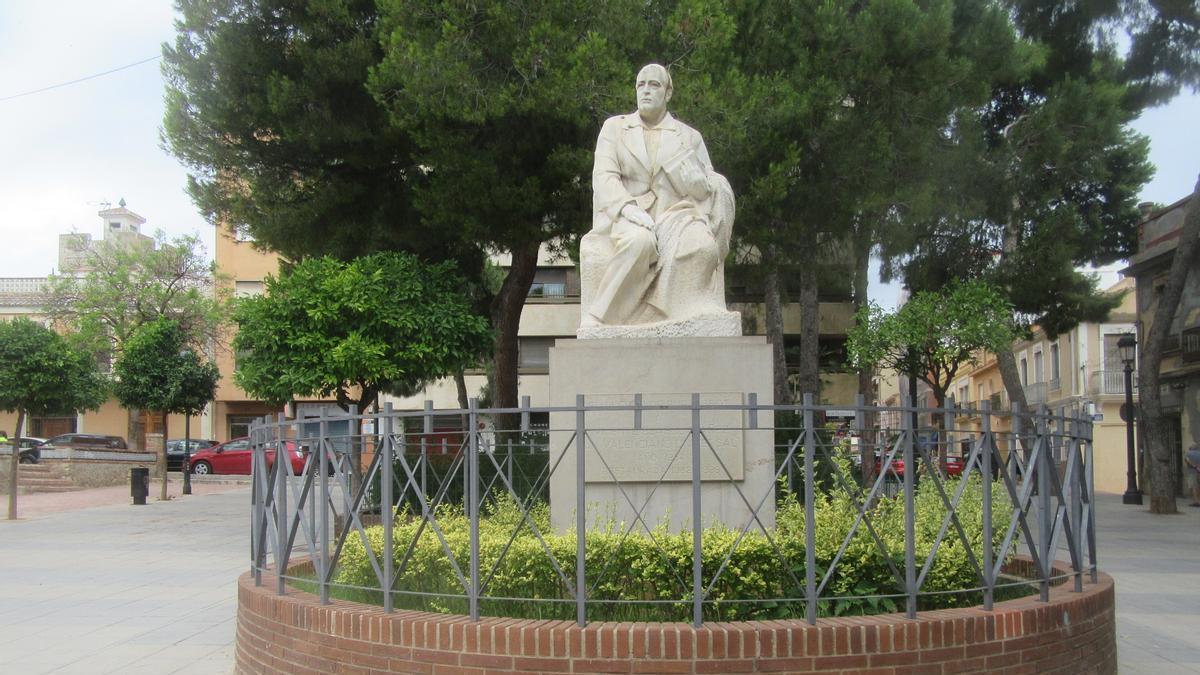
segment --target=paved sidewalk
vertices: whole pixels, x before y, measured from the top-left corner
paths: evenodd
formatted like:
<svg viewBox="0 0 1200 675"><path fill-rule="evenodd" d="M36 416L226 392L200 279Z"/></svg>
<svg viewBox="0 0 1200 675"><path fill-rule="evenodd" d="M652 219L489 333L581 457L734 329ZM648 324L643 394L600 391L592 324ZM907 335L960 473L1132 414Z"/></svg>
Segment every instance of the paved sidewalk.
<svg viewBox="0 0 1200 675"><path fill-rule="evenodd" d="M1176 501L1182 514L1171 516L1151 515L1145 506L1125 506L1121 494L1097 494L1097 538L1099 552L1098 567L1112 576L1116 586L1118 654L1121 673L1143 675L1200 674L1200 508L1189 508L1190 498Z"/></svg>
<svg viewBox="0 0 1200 675"><path fill-rule="evenodd" d="M0 671L6 673L180 673L198 675L232 672L236 609L236 578L248 568L249 487L241 484L197 484L196 495L131 507L127 488L90 490L60 498L57 507L74 509L53 513L55 507L22 495L23 521L0 521ZM1116 579L1118 648L1121 673L1145 674L1200 673L1200 511L1180 500L1181 516L1152 516L1142 507L1121 505L1121 495L1102 494L1098 496L1099 566Z"/></svg>
<svg viewBox="0 0 1200 675"><path fill-rule="evenodd" d="M194 495L162 502L151 499L146 506L131 506L128 488L91 490L55 495L64 504L88 505L92 507L50 514L51 505L35 506L36 496L20 496L29 519L0 522L0 671L13 674L62 673L183 673L199 675L232 672L236 609L236 578L248 568L249 486L197 484Z"/></svg>

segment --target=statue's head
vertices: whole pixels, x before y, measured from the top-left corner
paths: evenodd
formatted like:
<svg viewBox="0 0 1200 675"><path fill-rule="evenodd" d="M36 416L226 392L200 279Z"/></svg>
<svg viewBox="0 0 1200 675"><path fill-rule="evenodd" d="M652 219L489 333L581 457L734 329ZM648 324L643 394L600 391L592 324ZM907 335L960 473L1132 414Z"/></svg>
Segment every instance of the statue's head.
<svg viewBox="0 0 1200 675"><path fill-rule="evenodd" d="M645 119L656 121L665 114L667 103L670 99L673 92L673 88L670 75L666 68L658 64L650 64L643 67L638 73L635 88L639 114Z"/></svg>

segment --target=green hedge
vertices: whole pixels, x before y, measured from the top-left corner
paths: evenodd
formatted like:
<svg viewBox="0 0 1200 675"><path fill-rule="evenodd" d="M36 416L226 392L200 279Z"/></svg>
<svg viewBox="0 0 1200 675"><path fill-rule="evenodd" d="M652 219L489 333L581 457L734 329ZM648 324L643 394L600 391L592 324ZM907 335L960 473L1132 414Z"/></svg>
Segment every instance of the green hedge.
<svg viewBox="0 0 1200 675"><path fill-rule="evenodd" d="M625 534L616 523L587 533L588 620L662 621L691 620L692 533ZM804 617L804 601L778 599L804 597L805 533L804 505L789 493L780 502L771 543L760 531L742 538L704 605L705 620L739 620ZM480 523L480 557L485 596L480 603L484 615L536 618L575 618L574 599L512 499L491 500ZM898 611L903 605L903 593L887 562L889 557L903 574L904 546L904 500L882 497L867 513L888 552L886 556L861 524L822 595L833 599L819 602L818 613L825 616ZM396 607L454 613L467 613L466 595L434 530L426 525L396 585ZM816 555L818 584L858 515L855 498L835 488L818 497L816 512ZM941 544L921 591L925 594L979 587L980 583L952 526ZM359 535L352 533L344 548L334 582L355 588L339 589L340 596L360 601L382 602L376 577ZM941 527L947 510L930 480L916 490L916 558L923 565ZM574 582L576 551L575 533L550 533L548 504L538 501L530 513L565 577ZM458 505L439 508L436 520L464 577L469 567L469 523ZM956 511L977 557L982 552L981 480L974 474ZM702 534L703 578L707 586L737 540L739 532L712 527ZM421 519L404 510L394 523L394 557L398 564L420 527ZM996 556L1013 510L1001 484L993 483L994 549ZM979 593L922 595L921 609L974 605L979 603ZM379 526L366 530L377 559L382 561L383 533ZM952 496L959 481L950 479L944 488Z"/></svg>

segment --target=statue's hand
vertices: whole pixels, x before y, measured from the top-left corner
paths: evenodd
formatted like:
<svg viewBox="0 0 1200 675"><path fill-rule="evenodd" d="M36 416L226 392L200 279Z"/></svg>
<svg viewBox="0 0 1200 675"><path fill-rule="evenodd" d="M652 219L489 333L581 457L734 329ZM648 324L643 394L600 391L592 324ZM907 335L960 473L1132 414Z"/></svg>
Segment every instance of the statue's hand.
<svg viewBox="0 0 1200 675"><path fill-rule="evenodd" d="M621 211L621 216L633 223L651 231L654 231L654 222L647 212L634 204L630 203L624 206Z"/></svg>
<svg viewBox="0 0 1200 675"><path fill-rule="evenodd" d="M711 192L707 174L696 161L685 161L678 167L679 177L686 191L691 198L699 201L707 197Z"/></svg>

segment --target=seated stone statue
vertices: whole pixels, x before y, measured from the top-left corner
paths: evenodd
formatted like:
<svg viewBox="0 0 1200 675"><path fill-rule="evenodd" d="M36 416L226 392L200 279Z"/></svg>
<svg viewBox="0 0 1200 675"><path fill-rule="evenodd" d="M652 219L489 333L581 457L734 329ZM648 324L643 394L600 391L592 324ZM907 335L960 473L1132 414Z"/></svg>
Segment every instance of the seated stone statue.
<svg viewBox="0 0 1200 675"><path fill-rule="evenodd" d="M578 337L728 336L741 334L740 315L725 308L723 262L728 250L735 205L729 182L715 171L700 133L672 117L665 108L673 92L670 75L661 65L651 64L639 71L636 86L638 113L616 116L606 120L598 138L593 171L593 229L581 240L581 322Z"/></svg>

